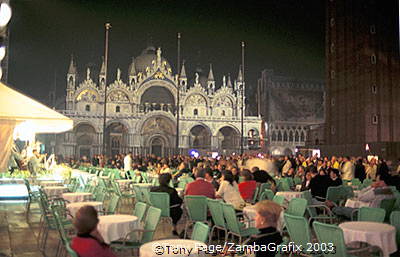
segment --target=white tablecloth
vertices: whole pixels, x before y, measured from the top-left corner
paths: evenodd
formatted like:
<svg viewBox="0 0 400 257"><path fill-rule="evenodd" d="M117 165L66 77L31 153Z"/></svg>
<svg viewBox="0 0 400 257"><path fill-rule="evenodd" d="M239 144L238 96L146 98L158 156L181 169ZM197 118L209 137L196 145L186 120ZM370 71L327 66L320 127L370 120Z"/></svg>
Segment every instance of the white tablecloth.
<svg viewBox="0 0 400 257"><path fill-rule="evenodd" d="M338 225L343 231L344 235L345 243L348 244L352 242L365 242L371 245L377 246L382 249L384 256L387 257L392 253L397 252L396 237L396 231L395 227L388 224L373 222L369 222L358 221L354 222L346 222Z"/></svg>
<svg viewBox="0 0 400 257"><path fill-rule="evenodd" d="M60 197L63 193L68 192L68 188L63 186L51 186L47 187L43 187L44 192L46 193L48 197L52 197L55 196Z"/></svg>
<svg viewBox="0 0 400 257"><path fill-rule="evenodd" d="M296 198L303 198L303 196L302 192L292 191L279 191L281 192L277 192L276 195L279 195L284 196L287 202L290 202L291 199Z"/></svg>
<svg viewBox="0 0 400 257"><path fill-rule="evenodd" d="M89 205L93 206L97 211L101 211L103 207L103 203L101 202L73 202L75 203L70 203L66 205L66 207L69 211L72 216L74 217L76 213L82 206Z"/></svg>
<svg viewBox="0 0 400 257"><path fill-rule="evenodd" d="M207 249L207 245L202 242L193 240L177 239L168 239L162 240L152 241L141 246L139 252L139 257L152 257L161 256L165 257L168 256L181 257L188 256L192 257L201 256L206 256Z"/></svg>
<svg viewBox="0 0 400 257"><path fill-rule="evenodd" d="M117 184L118 183L121 190L125 190L129 189L129 185L132 184L132 180L116 180Z"/></svg>
<svg viewBox="0 0 400 257"><path fill-rule="evenodd" d="M41 181L39 182L42 187L58 186L62 186L64 184L60 181Z"/></svg>
<svg viewBox="0 0 400 257"><path fill-rule="evenodd" d="M146 187L151 187L154 186L150 183L134 183L133 186Z"/></svg>
<svg viewBox="0 0 400 257"><path fill-rule="evenodd" d="M82 202L90 200L90 199L92 195L91 193L81 192L75 192L71 193L63 193L62 196L64 199L71 203L76 202Z"/></svg>
<svg viewBox="0 0 400 257"><path fill-rule="evenodd" d="M243 213L246 219L248 219L249 222L248 223L250 227L255 227L255 218L256 214L255 205L250 205L243 208ZM280 216L277 223L277 230L281 232L283 230L284 224L284 211L282 210L280 214Z"/></svg>
<svg viewBox="0 0 400 257"><path fill-rule="evenodd" d="M348 199L345 204L345 207L357 208L364 207L370 207L371 202L364 202L359 200L353 199Z"/></svg>
<svg viewBox="0 0 400 257"><path fill-rule="evenodd" d="M135 229L140 229L140 223L136 216L128 215L116 215L111 215L99 216L99 223L97 227L105 242L109 244L111 242L123 238L131 231Z"/></svg>

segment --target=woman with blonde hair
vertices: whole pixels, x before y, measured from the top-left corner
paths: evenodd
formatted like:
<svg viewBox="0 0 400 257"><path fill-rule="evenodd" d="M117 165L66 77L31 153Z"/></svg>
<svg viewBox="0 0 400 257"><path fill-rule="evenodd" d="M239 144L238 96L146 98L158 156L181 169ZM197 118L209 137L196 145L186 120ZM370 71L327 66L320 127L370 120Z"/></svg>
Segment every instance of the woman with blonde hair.
<svg viewBox="0 0 400 257"><path fill-rule="evenodd" d="M255 219L255 228L259 229L259 233L255 239L251 239L251 241L245 244L252 245L259 245L261 248L269 245L272 246L272 245L277 246L282 242L282 238L279 231L277 230L278 222L282 211L282 207L276 203L272 201L268 200L264 200L259 202L255 205L256 214ZM273 251L269 251L267 247L267 251L259 251L255 252L255 257L273 257L276 253Z"/></svg>

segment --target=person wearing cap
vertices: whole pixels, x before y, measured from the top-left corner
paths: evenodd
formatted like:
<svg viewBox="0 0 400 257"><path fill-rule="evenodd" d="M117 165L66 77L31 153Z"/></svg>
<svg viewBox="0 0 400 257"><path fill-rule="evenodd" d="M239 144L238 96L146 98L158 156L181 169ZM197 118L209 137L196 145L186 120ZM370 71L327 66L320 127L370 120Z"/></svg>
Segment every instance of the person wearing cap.
<svg viewBox="0 0 400 257"><path fill-rule="evenodd" d="M77 232L77 236L73 238L71 244L71 248L81 257L116 257L116 256L105 242L101 235L97 229L97 224L99 223L98 214L95 208L89 205L85 205L78 210L73 221L73 224Z"/></svg>

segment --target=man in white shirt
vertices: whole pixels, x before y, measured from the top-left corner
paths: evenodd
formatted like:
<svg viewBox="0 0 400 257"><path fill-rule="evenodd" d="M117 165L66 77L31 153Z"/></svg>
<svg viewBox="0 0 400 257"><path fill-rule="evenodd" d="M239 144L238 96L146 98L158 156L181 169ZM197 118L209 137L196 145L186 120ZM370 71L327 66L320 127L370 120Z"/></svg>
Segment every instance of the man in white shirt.
<svg viewBox="0 0 400 257"><path fill-rule="evenodd" d="M129 152L124 158L124 170L126 176L127 174L132 168L132 152Z"/></svg>
<svg viewBox="0 0 400 257"><path fill-rule="evenodd" d="M282 170L282 176L285 177L288 173L288 172L292 166L291 162L288 157L289 156L285 156L284 159L284 164Z"/></svg>

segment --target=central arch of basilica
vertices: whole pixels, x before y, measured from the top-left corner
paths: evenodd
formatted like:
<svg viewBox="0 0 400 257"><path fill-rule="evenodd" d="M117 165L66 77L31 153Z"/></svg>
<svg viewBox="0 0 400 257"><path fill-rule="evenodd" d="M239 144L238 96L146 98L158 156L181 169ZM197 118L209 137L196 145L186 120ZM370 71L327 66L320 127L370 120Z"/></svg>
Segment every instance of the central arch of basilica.
<svg viewBox="0 0 400 257"><path fill-rule="evenodd" d="M204 153L214 151L225 154L239 151L240 145L240 116L243 102L241 93L244 86L240 70L236 80L232 81L230 77L223 76L220 82L215 81L211 66L207 77L199 69L193 76L187 77L184 64L178 74L173 74L171 67L166 59L162 57L161 48L148 47L138 57L133 58L126 75L126 83L122 79L121 70L118 69L116 78L111 84L105 85L104 61L96 79L88 68L83 80L78 82L78 73L74 60L71 60L67 76L67 84L66 109L61 112L74 120L74 129L57 138L58 153L67 157L100 154L102 150L103 135L106 137L106 149L108 156L131 151L135 154L154 154L158 156L167 156L175 153L177 113L180 113L179 128L179 152L186 154L189 149L196 149ZM261 121L260 117L244 116L244 135L260 135ZM107 111L105 136L103 132L104 92L107 85ZM181 101L178 108L177 104L177 93Z"/></svg>

